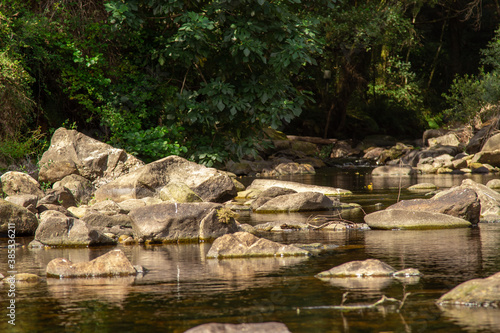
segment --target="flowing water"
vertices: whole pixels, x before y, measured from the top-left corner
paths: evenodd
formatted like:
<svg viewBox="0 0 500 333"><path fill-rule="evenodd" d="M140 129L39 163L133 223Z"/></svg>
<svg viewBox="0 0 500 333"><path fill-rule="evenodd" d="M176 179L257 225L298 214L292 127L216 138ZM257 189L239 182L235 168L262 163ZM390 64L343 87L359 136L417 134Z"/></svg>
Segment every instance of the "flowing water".
<svg viewBox="0 0 500 333"><path fill-rule="evenodd" d="M16 326L7 323L8 285L0 286L0 332L183 332L187 329L206 322L226 322L233 323L275 321L283 322L293 332L500 332L500 309L478 308L440 308L434 303L441 295L460 283L475 278L483 278L500 271L500 224L481 224L475 228L422 231L384 231L368 230L289 232L269 234L267 238L284 243L308 243L319 242L336 246L333 250L310 258L294 257L214 260L204 258L210 243L145 246L118 246L133 263L149 268L149 272L141 277L80 279L46 279L45 266L51 260L60 256L76 262L90 260L109 251L111 247L76 249L45 249L29 250L26 246L17 248L16 271L36 274L44 278L43 282L36 284L17 284L16 289ZM492 177L476 175L468 176L446 175L412 178L371 178L368 170L344 170L326 169L313 176L290 177L286 179L305 183L338 187L351 190L354 194L341 200L360 203L366 212L406 199L426 196L398 189L419 182L432 182L442 188L459 185L466 176L484 184ZM398 269L415 268L424 273L422 277L402 280L380 278L364 279L332 279L324 281L313 277L318 273L350 260L379 259ZM310 214L251 215L242 213L241 221L253 224L276 220L285 221L308 218ZM348 311L334 308L339 305L373 304L384 295L401 301L406 294L405 303L385 302L379 305ZM6 238L0 238L0 273L7 274ZM27 245L32 238L17 238L21 245ZM352 221L361 222L363 216L352 216ZM240 179L248 185L252 179Z"/></svg>

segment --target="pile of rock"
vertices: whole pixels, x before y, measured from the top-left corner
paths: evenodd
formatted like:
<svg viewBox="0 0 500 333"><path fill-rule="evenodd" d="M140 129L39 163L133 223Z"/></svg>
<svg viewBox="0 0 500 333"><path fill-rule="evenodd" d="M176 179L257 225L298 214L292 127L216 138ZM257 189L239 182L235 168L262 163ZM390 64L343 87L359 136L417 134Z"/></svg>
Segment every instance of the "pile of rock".
<svg viewBox="0 0 500 333"><path fill-rule="evenodd" d="M0 233L7 233L9 226L15 226L16 235L34 235L35 239L31 246L86 246L115 244L122 239L128 242L151 242L155 243L209 240L240 230L233 215L224 213L224 204L238 196L238 189L244 190L243 186L229 173L206 167L177 156L169 156L154 162L146 164L124 151L105 144L76 131L59 128L53 135L50 148L41 157L38 180L27 174L15 171L6 172L0 177L1 187L7 198L0 200ZM252 206L256 212L287 212L321 210L331 210L339 205L334 195L349 194L349 191L333 188L312 187L295 183L256 183L247 191L264 194ZM278 164L277 170L294 172L302 167L298 163ZM298 142L293 147L313 147ZM307 172L314 172L314 167L304 167ZM274 185L274 190L264 190ZM247 207L251 206L252 202L247 202Z"/></svg>

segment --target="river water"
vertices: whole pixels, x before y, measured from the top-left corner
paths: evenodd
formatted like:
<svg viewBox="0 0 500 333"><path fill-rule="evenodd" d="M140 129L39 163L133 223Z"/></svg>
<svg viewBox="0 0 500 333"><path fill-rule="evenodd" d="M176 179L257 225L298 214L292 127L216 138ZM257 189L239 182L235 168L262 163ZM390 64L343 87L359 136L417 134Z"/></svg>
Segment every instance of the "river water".
<svg viewBox="0 0 500 333"><path fill-rule="evenodd" d="M25 246L16 250L16 271L36 274L43 277L43 282L36 284L17 284L16 289L16 326L7 323L8 285L0 286L0 332L183 332L187 329L206 322L226 322L233 323L275 321L283 322L293 332L500 332L500 309L476 308L454 308L440 309L434 302L443 294L460 283L475 278L483 278L500 271L500 224L481 224L475 228L420 231L384 231L368 230L289 232L269 234L267 238L284 243L308 243L319 242L336 246L333 250L308 258L297 257L217 260L204 258L210 243L145 246L118 246L135 265L141 265L150 270L145 276L122 278L71 279L45 279L45 266L51 260L60 256L76 262L90 260L109 251L111 247L75 249L44 249L30 250ZM471 175L467 176L451 175L405 178L370 178L369 169L324 169L315 175L283 178L304 183L338 187L351 190L354 194L341 201L360 203L366 212L394 203L399 199L425 197L423 193L412 193L398 188L419 182L433 182L442 189L457 185L466 177L484 184L493 176ZM399 280L383 278L320 280L313 275L349 261L377 258L398 269L415 268L424 273L421 278ZM254 215L242 214L241 221L253 224L276 220L285 221L309 218L310 214ZM396 302L387 302L378 306L350 311L341 311L333 306L358 304L371 305L384 295L399 300L407 295L402 307ZM0 239L0 273L7 273L6 238ZM32 239L18 237L18 243L27 245ZM362 222L362 216L350 216L354 222ZM252 179L243 178L242 183L249 184Z"/></svg>

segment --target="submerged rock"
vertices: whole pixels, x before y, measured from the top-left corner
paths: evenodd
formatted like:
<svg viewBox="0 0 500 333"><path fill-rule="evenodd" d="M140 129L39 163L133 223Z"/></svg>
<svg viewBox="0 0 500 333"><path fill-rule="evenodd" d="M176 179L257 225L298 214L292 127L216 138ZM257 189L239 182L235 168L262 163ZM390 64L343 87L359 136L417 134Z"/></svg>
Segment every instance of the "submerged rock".
<svg viewBox="0 0 500 333"><path fill-rule="evenodd" d="M475 279L467 281L457 286L439 298L437 302L438 305L452 305L475 306L485 306L500 307L500 272L483 279Z"/></svg>
<svg viewBox="0 0 500 333"><path fill-rule="evenodd" d="M444 214L431 212L402 209L386 209L386 210L374 212L366 215L364 219L370 228L375 229L382 229L386 230L399 229L416 229L420 230L427 229L437 229L456 228L471 227L471 223L463 219Z"/></svg>
<svg viewBox="0 0 500 333"><path fill-rule="evenodd" d="M245 332L258 333L291 333L288 329L285 324L277 322L265 322L263 323L247 323L239 324L217 323L209 323L200 325L187 330L185 333L241 333Z"/></svg>
<svg viewBox="0 0 500 333"><path fill-rule="evenodd" d="M62 258L58 258L54 259L47 264L46 272L48 277L56 277L60 278L71 277L92 277L124 275L133 275L137 274L137 271L121 250L113 250L94 259L88 262L84 262L74 263L69 260Z"/></svg>
<svg viewBox="0 0 500 333"><path fill-rule="evenodd" d="M352 277L385 276L392 276L396 271L393 267L379 260L375 259L369 259L362 261L353 261L331 268L330 270L324 271L315 276L319 278L326 277Z"/></svg>
<svg viewBox="0 0 500 333"><path fill-rule="evenodd" d="M41 281L41 278L37 275L29 273L18 273L12 276L9 276L2 280L2 283L6 283L10 284L14 281L16 283L24 283L26 284L31 283L35 284Z"/></svg>
<svg viewBox="0 0 500 333"><path fill-rule="evenodd" d="M413 284L418 283L421 274L417 269L410 268L398 271L389 265L377 259L368 259L363 261L353 261L334 267L329 270L321 272L315 276L323 281L327 282L334 286L347 289L366 290L372 290L370 291L380 290L385 288L397 280L405 284Z"/></svg>
<svg viewBox="0 0 500 333"><path fill-rule="evenodd" d="M277 256L297 256L310 255L310 252L292 245L286 245L278 243L262 238L257 237L247 232L235 232L237 233L225 235L216 239L207 254L207 258L225 258L248 257Z"/></svg>

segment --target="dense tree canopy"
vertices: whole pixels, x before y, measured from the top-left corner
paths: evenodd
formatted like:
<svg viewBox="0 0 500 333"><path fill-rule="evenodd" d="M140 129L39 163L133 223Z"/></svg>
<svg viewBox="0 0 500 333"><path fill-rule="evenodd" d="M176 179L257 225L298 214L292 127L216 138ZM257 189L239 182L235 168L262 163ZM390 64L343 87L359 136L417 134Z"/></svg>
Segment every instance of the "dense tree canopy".
<svg viewBox="0 0 500 333"><path fill-rule="evenodd" d="M178 154L209 165L253 153L262 143L261 128L270 126L290 133L330 137L361 138L367 134L382 133L398 136L415 135L428 126L443 126L452 120L469 121L482 111L496 112L498 103L498 48L499 34L495 34L500 12L498 1L466 0L343 1L339 0L217 0L213 1L141 0L53 0L33 1L5 0L0 3L0 140L0 155L11 154L6 147L26 141L26 149L33 149L34 139L61 125L72 126L129 151L148 161L172 154Z"/></svg>

